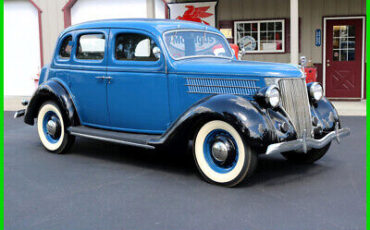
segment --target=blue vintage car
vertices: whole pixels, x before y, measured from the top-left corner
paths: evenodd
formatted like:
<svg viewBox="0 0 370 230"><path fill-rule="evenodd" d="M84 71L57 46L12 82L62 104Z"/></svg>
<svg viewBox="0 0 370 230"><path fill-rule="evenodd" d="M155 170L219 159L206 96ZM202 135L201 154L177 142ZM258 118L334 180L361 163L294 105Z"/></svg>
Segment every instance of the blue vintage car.
<svg viewBox="0 0 370 230"><path fill-rule="evenodd" d="M289 160L301 163L311 163L321 158L328 150L333 139L338 141L349 133L349 129L341 127L337 111L323 95L323 90L319 82L306 85L304 74L294 65L244 61L237 60L225 37L215 28L197 23L168 20L123 19L97 21L80 24L67 28L59 37L51 64L43 67L38 88L29 102L25 101L26 109L17 112L15 116L25 115L24 122L32 126L36 121L39 137L44 147L50 152L61 153L67 151L77 136L153 149L163 146L174 146L185 149L192 140L194 158L201 175L209 182L227 186L234 186L253 173L256 167L258 155L280 153Z"/></svg>

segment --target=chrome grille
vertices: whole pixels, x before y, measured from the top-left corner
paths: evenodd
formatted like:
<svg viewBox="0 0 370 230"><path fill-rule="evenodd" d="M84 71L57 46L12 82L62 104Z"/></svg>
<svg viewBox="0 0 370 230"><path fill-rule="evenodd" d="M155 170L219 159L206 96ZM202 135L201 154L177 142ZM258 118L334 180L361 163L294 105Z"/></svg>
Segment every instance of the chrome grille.
<svg viewBox="0 0 370 230"><path fill-rule="evenodd" d="M312 126L311 116L310 109L309 101L306 84L304 77L299 79L280 79L279 84L281 95L282 101L282 105L288 114L297 132L298 138L302 138L305 132L307 136L311 136Z"/></svg>

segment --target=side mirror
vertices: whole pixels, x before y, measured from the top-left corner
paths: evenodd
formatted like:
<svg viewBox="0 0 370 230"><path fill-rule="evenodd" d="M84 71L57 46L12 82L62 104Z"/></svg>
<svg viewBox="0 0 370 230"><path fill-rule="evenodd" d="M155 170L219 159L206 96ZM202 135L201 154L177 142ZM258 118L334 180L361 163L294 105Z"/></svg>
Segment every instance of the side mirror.
<svg viewBox="0 0 370 230"><path fill-rule="evenodd" d="M161 53L161 49L160 51L159 47L155 46L154 48L153 46L152 52L154 56L158 59L160 59Z"/></svg>

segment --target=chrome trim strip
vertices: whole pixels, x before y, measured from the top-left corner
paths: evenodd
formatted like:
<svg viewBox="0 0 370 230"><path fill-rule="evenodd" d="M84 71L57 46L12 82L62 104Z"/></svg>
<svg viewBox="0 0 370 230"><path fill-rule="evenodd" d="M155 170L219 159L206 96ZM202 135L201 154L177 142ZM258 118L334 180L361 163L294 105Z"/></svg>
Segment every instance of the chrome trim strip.
<svg viewBox="0 0 370 230"><path fill-rule="evenodd" d="M221 93L209 92L199 92L191 91L187 91L187 93L194 94L205 94L214 95L218 95L223 94ZM243 96L252 96L255 94L248 94L232 93L223 93L224 94L229 94Z"/></svg>
<svg viewBox="0 0 370 230"><path fill-rule="evenodd" d="M155 147L150 145L142 144L126 141L110 138L103 137L91 135L79 133L77 132L70 132L71 135L73 135L88 138L104 141L112 142L115 143L128 145L133 146L140 147L148 149L155 149Z"/></svg>
<svg viewBox="0 0 370 230"><path fill-rule="evenodd" d="M199 80L197 79L205 80L203 79L212 80L216 80L233 81L244 81L242 82L249 81L261 81L258 79L247 79L231 78L224 78L208 77L207 78L201 77L186 77L186 79ZM203 75L203 73L200 74Z"/></svg>
<svg viewBox="0 0 370 230"><path fill-rule="evenodd" d="M301 79L305 79L306 81L306 77L303 73L301 76L295 77L283 77L279 78L275 77L264 77L264 81L267 87L268 86L272 84L278 85L279 87L279 81L282 80L288 80ZM300 72L302 72L301 69ZM272 81L274 83L271 83ZM269 82L270 80L271 82Z"/></svg>
<svg viewBox="0 0 370 230"><path fill-rule="evenodd" d="M234 86L218 85L205 85L189 84L185 84L185 86L189 86L204 87L215 87L230 88L234 88L249 89L258 89L261 87L252 87L238 86Z"/></svg>
<svg viewBox="0 0 370 230"><path fill-rule="evenodd" d="M302 151L307 154L307 150L313 148L318 149L322 148L328 144L334 139L339 143L341 139L342 138L350 135L350 130L351 129L347 128L338 129L338 126L336 126L336 130L329 133L324 137L320 139L315 139L308 137L305 136L301 139L279 143L272 144L268 146L266 153L266 155L270 155L270 154L286 152L293 151Z"/></svg>

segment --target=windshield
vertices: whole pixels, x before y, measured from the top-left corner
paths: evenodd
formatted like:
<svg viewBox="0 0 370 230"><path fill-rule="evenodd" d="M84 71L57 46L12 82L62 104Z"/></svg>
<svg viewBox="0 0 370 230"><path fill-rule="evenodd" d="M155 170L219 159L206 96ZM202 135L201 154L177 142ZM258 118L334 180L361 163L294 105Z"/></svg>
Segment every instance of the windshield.
<svg viewBox="0 0 370 230"><path fill-rule="evenodd" d="M181 59L189 57L213 57L232 58L233 56L229 47L224 38L218 34L204 31L183 31L174 31L168 32L164 34L164 39L169 52L171 56L175 59Z"/></svg>

